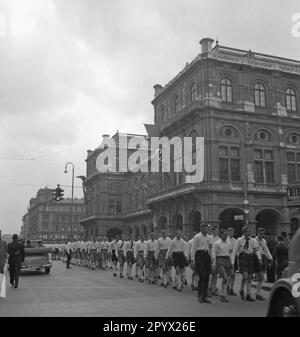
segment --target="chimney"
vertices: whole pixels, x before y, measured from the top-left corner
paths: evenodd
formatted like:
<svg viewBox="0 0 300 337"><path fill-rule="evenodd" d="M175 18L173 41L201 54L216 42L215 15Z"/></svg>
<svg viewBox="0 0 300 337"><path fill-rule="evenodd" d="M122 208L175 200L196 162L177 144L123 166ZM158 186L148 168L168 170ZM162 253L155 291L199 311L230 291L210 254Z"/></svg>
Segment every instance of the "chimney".
<svg viewBox="0 0 300 337"><path fill-rule="evenodd" d="M104 134L102 135L103 139L103 140L110 137L108 134Z"/></svg>
<svg viewBox="0 0 300 337"><path fill-rule="evenodd" d="M157 84L153 86L154 90L155 90L154 97L157 97L161 92L163 88L160 84Z"/></svg>
<svg viewBox="0 0 300 337"><path fill-rule="evenodd" d="M212 44L214 41L213 39L209 38L204 38L199 42L201 46L201 54L204 53L211 52L212 48Z"/></svg>

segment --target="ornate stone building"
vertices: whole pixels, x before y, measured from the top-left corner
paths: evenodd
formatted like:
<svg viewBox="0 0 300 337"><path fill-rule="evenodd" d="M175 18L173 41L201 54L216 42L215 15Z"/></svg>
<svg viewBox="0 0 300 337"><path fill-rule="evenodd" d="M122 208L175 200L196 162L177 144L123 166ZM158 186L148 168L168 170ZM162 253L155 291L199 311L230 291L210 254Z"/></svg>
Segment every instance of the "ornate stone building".
<svg viewBox="0 0 300 337"><path fill-rule="evenodd" d="M148 136L156 135L170 137L205 137L205 169L204 180L197 184L186 183L185 173L127 173L103 174L96 171L95 164L98 151L89 151L87 161L87 177L86 186L89 197L86 217L82 222L89 236L95 233L106 234L112 227L127 232L147 232L166 228L173 234L177 228L182 228L188 237L194 229L198 231L200 220L223 227L234 226L239 235L243 224L246 220L254 234L257 226L263 226L274 233L295 231L299 225L300 215L298 208L287 208L287 185L300 182L300 62L293 60L222 46L208 38L200 40L201 53L165 86L155 85L154 110L154 125L148 128Z"/></svg>
<svg viewBox="0 0 300 337"><path fill-rule="evenodd" d="M84 200L75 198L73 201L69 198L64 199L58 202L53 200L53 191L48 188L43 188L38 191L36 197L31 199L29 204L28 211L23 217L23 227L22 236L26 239L41 239L45 242L51 243L56 242L63 242L79 238L83 233L83 229L79 222L84 215Z"/></svg>

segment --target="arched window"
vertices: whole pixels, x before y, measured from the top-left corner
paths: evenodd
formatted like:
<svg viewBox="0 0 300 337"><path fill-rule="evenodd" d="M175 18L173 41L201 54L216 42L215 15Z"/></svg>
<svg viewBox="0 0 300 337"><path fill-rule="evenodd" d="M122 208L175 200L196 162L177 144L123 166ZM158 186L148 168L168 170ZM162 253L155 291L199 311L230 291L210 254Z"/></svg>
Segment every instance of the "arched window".
<svg viewBox="0 0 300 337"><path fill-rule="evenodd" d="M175 114L176 113L178 113L180 109L180 97L177 95L176 94L174 101Z"/></svg>
<svg viewBox="0 0 300 337"><path fill-rule="evenodd" d="M289 87L286 91L286 107L288 111L296 111L296 95L294 90L290 88Z"/></svg>
<svg viewBox="0 0 300 337"><path fill-rule="evenodd" d="M232 83L230 79L228 78L223 78L221 81L221 98L223 102L232 102Z"/></svg>
<svg viewBox="0 0 300 337"><path fill-rule="evenodd" d="M265 107L266 105L265 87L262 84L258 83L256 84L255 85L254 91L255 95L255 105L261 107Z"/></svg>
<svg viewBox="0 0 300 337"><path fill-rule="evenodd" d="M190 92L191 102L194 102L196 99L196 83L192 83L191 85Z"/></svg>

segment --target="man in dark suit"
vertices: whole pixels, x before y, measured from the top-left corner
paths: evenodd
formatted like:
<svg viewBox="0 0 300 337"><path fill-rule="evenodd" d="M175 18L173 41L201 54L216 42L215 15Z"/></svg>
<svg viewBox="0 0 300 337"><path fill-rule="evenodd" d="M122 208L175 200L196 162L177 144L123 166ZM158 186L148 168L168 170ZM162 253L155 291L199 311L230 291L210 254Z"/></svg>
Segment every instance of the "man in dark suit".
<svg viewBox="0 0 300 337"><path fill-rule="evenodd" d="M19 282L19 276L21 267L21 263L24 262L25 256L25 252L23 243L19 242L18 241L18 236L19 235L15 234L12 236L13 242L9 243L7 251L9 255L8 264L9 262L10 280L10 284L16 288L18 288Z"/></svg>

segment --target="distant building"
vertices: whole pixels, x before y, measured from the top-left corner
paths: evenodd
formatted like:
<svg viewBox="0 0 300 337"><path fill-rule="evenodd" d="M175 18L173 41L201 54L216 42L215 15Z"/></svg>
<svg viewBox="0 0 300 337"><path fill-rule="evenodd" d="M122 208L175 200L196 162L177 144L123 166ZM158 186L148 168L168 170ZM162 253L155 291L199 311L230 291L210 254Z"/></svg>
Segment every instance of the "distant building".
<svg viewBox="0 0 300 337"><path fill-rule="evenodd" d="M56 242L60 242L77 239L82 235L83 228L80 224L80 221L84 214L84 200L75 198L72 205L72 200L68 198L58 202L53 200L53 191L48 188L43 188L38 191L36 197L31 199L29 204L28 211L23 217L22 226L22 237L26 239L44 239L42 240L49 243Z"/></svg>
<svg viewBox="0 0 300 337"><path fill-rule="evenodd" d="M14 234L3 234L1 238L2 238L2 240L7 242L8 243L12 242L12 235Z"/></svg>

